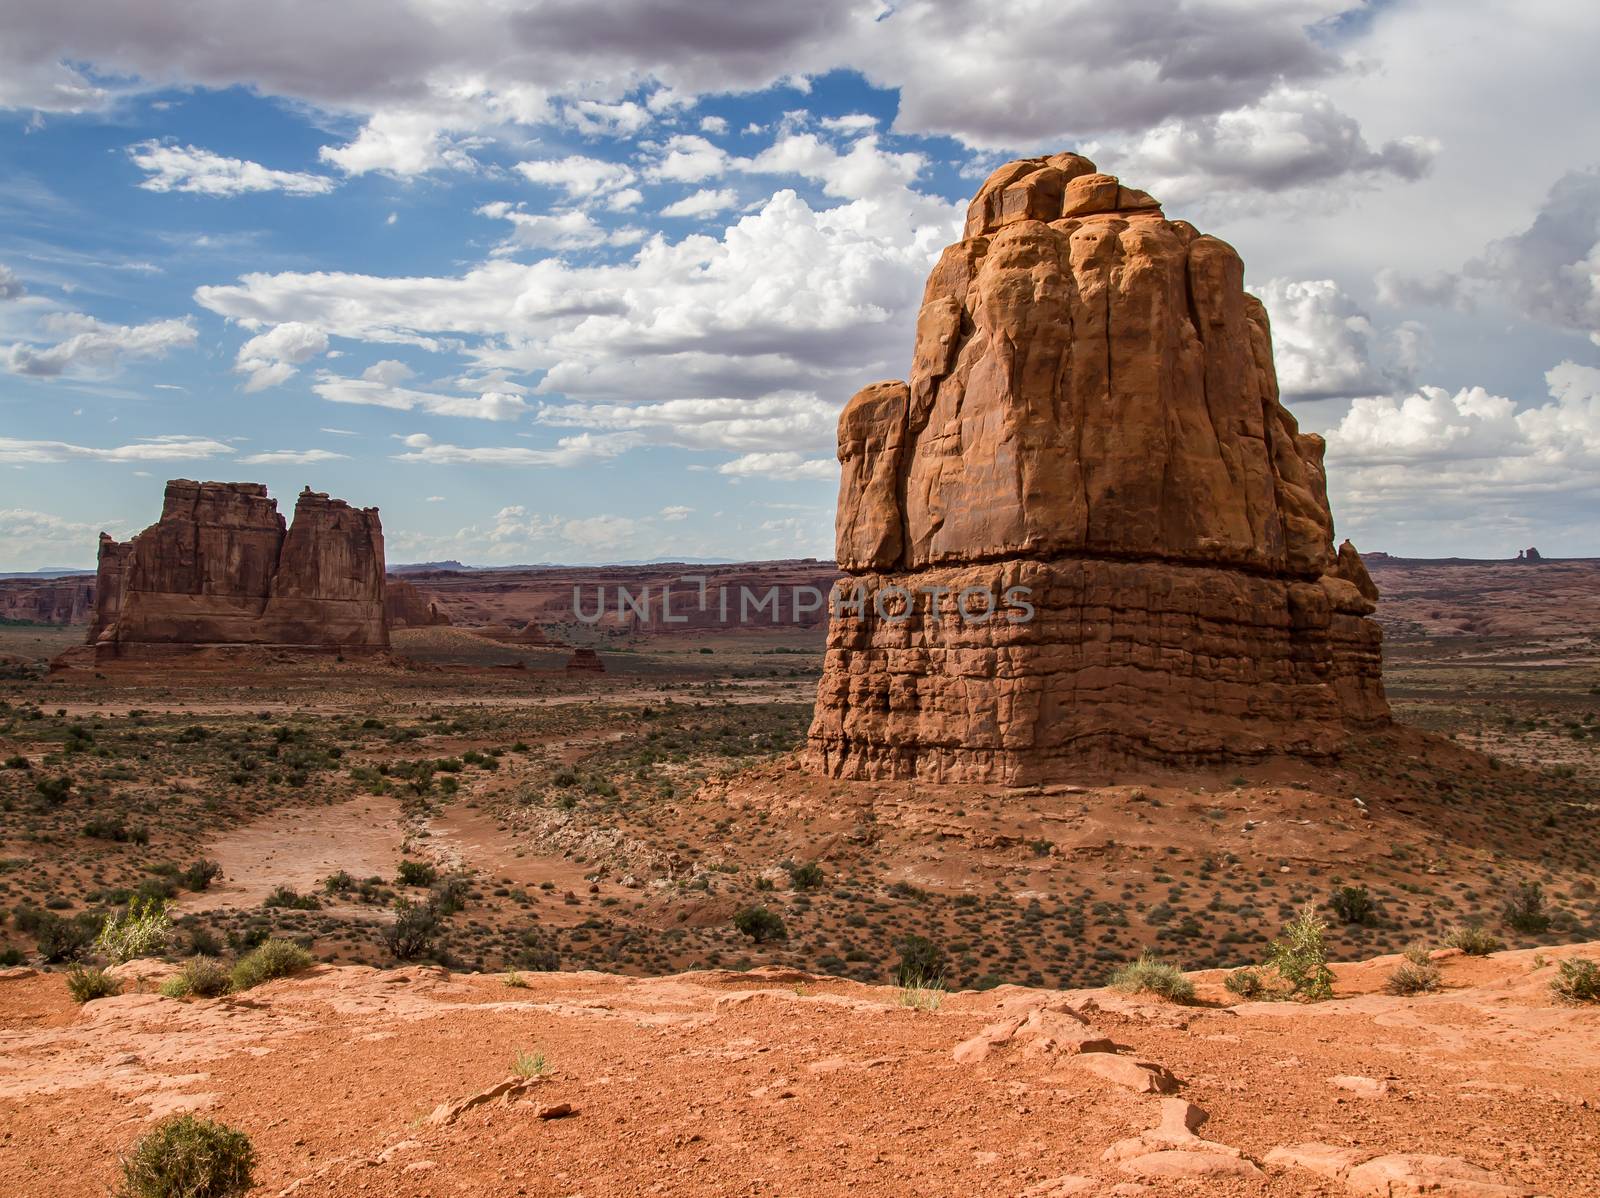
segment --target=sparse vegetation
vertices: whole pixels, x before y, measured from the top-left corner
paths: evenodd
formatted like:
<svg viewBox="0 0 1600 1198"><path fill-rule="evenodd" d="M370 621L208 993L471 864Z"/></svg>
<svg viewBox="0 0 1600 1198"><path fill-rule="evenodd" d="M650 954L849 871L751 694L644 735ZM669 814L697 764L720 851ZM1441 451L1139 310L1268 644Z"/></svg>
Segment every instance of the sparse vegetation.
<svg viewBox="0 0 1600 1198"><path fill-rule="evenodd" d="M97 966L74 965L66 972L66 984L73 1001L82 1004L98 999L118 995L121 991L121 983L105 969Z"/></svg>
<svg viewBox="0 0 1600 1198"><path fill-rule="evenodd" d="M231 988L232 980L228 970L211 958L196 956L184 964L177 974L165 980L160 987L160 993L167 997L180 998L192 996L203 997L214 997L225 993Z"/></svg>
<svg viewBox="0 0 1600 1198"><path fill-rule="evenodd" d="M513 1060L512 1073L519 1078L530 1079L544 1077L549 1070L545 1054L541 1051L519 1051Z"/></svg>
<svg viewBox="0 0 1600 1198"><path fill-rule="evenodd" d="M903 988L922 986L942 986L948 965L945 953L936 943L927 937L915 934L904 936L897 946L899 953L899 961L895 971L896 982Z"/></svg>
<svg viewBox="0 0 1600 1198"><path fill-rule="evenodd" d="M237 1198L252 1187L256 1155L247 1135L221 1124L187 1114L169 1117L136 1142L128 1156L122 1159L122 1188L117 1198Z"/></svg>
<svg viewBox="0 0 1600 1198"><path fill-rule="evenodd" d="M750 906L740 910L733 916L733 926L737 931L757 944L788 939L787 927L782 917L763 906Z"/></svg>
<svg viewBox="0 0 1600 1198"><path fill-rule="evenodd" d="M1441 940L1443 946L1457 949L1468 955L1484 956L1500 950L1503 946L1502 942L1478 924L1454 925L1448 929Z"/></svg>
<svg viewBox="0 0 1600 1198"><path fill-rule="evenodd" d="M245 991L268 981L294 974L310 966L313 959L309 953L291 940L280 938L269 938L236 962L231 973L232 990Z"/></svg>
<svg viewBox="0 0 1600 1198"><path fill-rule="evenodd" d="M1224 979L1224 986L1230 992L1243 999L1252 1000L1263 996L1266 986L1259 970L1248 966L1230 971Z"/></svg>
<svg viewBox="0 0 1600 1198"><path fill-rule="evenodd" d="M936 1012L941 1006L945 992L942 984L936 981L928 982L914 981L903 985L899 990L897 999L900 1006L920 1012L931 1013Z"/></svg>
<svg viewBox="0 0 1600 1198"><path fill-rule="evenodd" d="M1287 997L1313 1001L1321 1001L1332 997L1333 973L1328 967L1324 936L1327 926L1317 915L1314 907L1307 903L1285 926L1280 936L1269 947L1267 964L1288 986Z"/></svg>
<svg viewBox="0 0 1600 1198"><path fill-rule="evenodd" d="M1557 975L1550 983L1552 994L1564 1001L1578 1003L1600 1003L1600 962L1582 958L1570 958L1559 962Z"/></svg>
<svg viewBox="0 0 1600 1198"><path fill-rule="evenodd" d="M399 884L418 887L427 887L433 885L438 876L436 867L429 863L415 860L402 860L398 866L397 877Z"/></svg>
<svg viewBox="0 0 1600 1198"><path fill-rule="evenodd" d="M115 964L158 954L168 946L172 932L172 925L162 899L151 898L142 901L135 898L124 911L109 916L102 925L95 943L98 950Z"/></svg>
<svg viewBox="0 0 1600 1198"><path fill-rule="evenodd" d="M414 903L404 898L395 900L394 908L396 915L395 921L384 931L384 941L390 952L398 961L411 961L425 957L432 951L434 939L439 923L437 911L431 903Z"/></svg>
<svg viewBox="0 0 1600 1198"><path fill-rule="evenodd" d="M1336 916L1345 924L1372 926L1377 922L1377 906L1366 886L1360 885L1346 885L1337 889L1330 900L1330 904Z"/></svg>
<svg viewBox="0 0 1600 1198"><path fill-rule="evenodd" d="M1508 895L1502 910L1503 923L1515 931L1532 935L1542 934L1550 928L1550 917L1546 911L1542 884L1535 882L1527 882L1516 885Z"/></svg>
<svg viewBox="0 0 1600 1198"><path fill-rule="evenodd" d="M1119 967L1112 975L1109 985L1118 990L1129 994L1150 993L1177 1003L1192 1002L1195 996L1195 989L1177 966L1164 962L1145 951L1135 960Z"/></svg>

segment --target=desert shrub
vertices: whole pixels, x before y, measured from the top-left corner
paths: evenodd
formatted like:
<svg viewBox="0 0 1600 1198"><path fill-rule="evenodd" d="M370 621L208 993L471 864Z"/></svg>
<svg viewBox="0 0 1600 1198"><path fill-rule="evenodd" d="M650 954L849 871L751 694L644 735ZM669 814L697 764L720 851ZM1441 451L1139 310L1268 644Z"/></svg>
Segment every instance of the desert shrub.
<svg viewBox="0 0 1600 1198"><path fill-rule="evenodd" d="M787 939L787 928L781 916L762 906L749 906L738 911L733 918L733 925L736 930L756 943Z"/></svg>
<svg viewBox="0 0 1600 1198"><path fill-rule="evenodd" d="M340 869L323 880L323 890L330 895L338 895L347 893L355 889L358 884L356 879L345 870Z"/></svg>
<svg viewBox="0 0 1600 1198"><path fill-rule="evenodd" d="M1386 993L1398 996L1405 996L1434 992L1440 988L1441 974L1438 966L1427 960L1419 961L1408 957L1391 972L1384 985Z"/></svg>
<svg viewBox="0 0 1600 1198"><path fill-rule="evenodd" d="M1557 976L1551 981L1551 990L1561 1000L1571 1002L1600 1002L1600 964L1593 960L1578 958L1570 958L1559 963Z"/></svg>
<svg viewBox="0 0 1600 1198"><path fill-rule="evenodd" d="M1308 903L1286 924L1280 937L1269 946L1267 963L1289 986L1289 996L1314 1001L1332 998L1333 974L1328 967L1324 937L1326 926L1316 913L1314 906Z"/></svg>
<svg viewBox="0 0 1600 1198"><path fill-rule="evenodd" d="M105 969L94 966L73 965L66 973L66 984L72 1000L81 1004L98 999L118 995L121 990L120 982Z"/></svg>
<svg viewBox="0 0 1600 1198"><path fill-rule="evenodd" d="M319 910L322 902L313 895L302 895L287 886L281 885L273 890L263 902L263 906L271 908L281 908L301 910Z"/></svg>
<svg viewBox="0 0 1600 1198"><path fill-rule="evenodd" d="M895 972L896 981L901 987L930 986L941 984L947 968L946 955L940 946L925 936L910 934L901 939L896 946L900 957Z"/></svg>
<svg viewBox="0 0 1600 1198"><path fill-rule="evenodd" d="M123 1184L119 1198L235 1198L252 1188L255 1153L247 1135L224 1125L187 1114L169 1117L136 1142L128 1156L122 1160Z"/></svg>
<svg viewBox="0 0 1600 1198"><path fill-rule="evenodd" d="M231 973L232 990L244 991L274 979L291 975L308 967L312 962L311 954L292 941L282 938L269 938L236 962Z"/></svg>
<svg viewBox="0 0 1600 1198"><path fill-rule="evenodd" d="M428 955L432 950L434 938L438 927L438 914L431 903L415 903L402 898L395 901L396 921L384 931L385 944L396 959L403 961L415 960Z"/></svg>
<svg viewBox="0 0 1600 1198"><path fill-rule="evenodd" d="M76 960L94 943L101 929L102 917L89 912L82 912L70 918L63 918L46 911L37 912L31 928L23 926L22 911L18 910L17 921L18 929L35 934L37 950L46 963L58 963Z"/></svg>
<svg viewBox="0 0 1600 1198"><path fill-rule="evenodd" d="M35 783L35 791L47 806L58 806L66 801L70 796L73 784L69 776L38 778Z"/></svg>
<svg viewBox="0 0 1600 1198"><path fill-rule="evenodd" d="M8 947L0 950L0 968L8 968L20 965L24 959L22 951L14 947Z"/></svg>
<svg viewBox="0 0 1600 1198"><path fill-rule="evenodd" d="M808 891L818 888L823 883L823 872L818 864L811 862L803 865L790 867L789 872L792 887L797 890Z"/></svg>
<svg viewBox="0 0 1600 1198"><path fill-rule="evenodd" d="M431 886L437 878L437 869L431 863L408 860L402 860L399 865L397 879L399 884L422 887Z"/></svg>
<svg viewBox="0 0 1600 1198"><path fill-rule="evenodd" d="M1260 973L1257 969L1246 967L1233 970L1224 979L1225 988L1236 996L1246 999L1254 999L1262 996L1266 988Z"/></svg>
<svg viewBox="0 0 1600 1198"><path fill-rule="evenodd" d="M1332 895L1330 904L1336 916L1344 923L1368 926L1377 923L1377 910L1375 902L1366 886L1341 886Z"/></svg>
<svg viewBox="0 0 1600 1198"><path fill-rule="evenodd" d="M218 862L204 858L199 858L178 875L178 880L185 889L195 892L203 892L222 874L222 868Z"/></svg>
<svg viewBox="0 0 1600 1198"><path fill-rule="evenodd" d="M544 1053L540 1051L519 1051L513 1060L512 1071L515 1076L528 1079L546 1076L548 1070L548 1064Z"/></svg>
<svg viewBox="0 0 1600 1198"><path fill-rule="evenodd" d="M86 837L94 839L102 839L120 843L148 844L149 838L148 829L140 827L129 827L121 817L113 819L97 819L87 822L82 829L82 834Z"/></svg>
<svg viewBox="0 0 1600 1198"><path fill-rule="evenodd" d="M96 949L114 963L119 964L136 958L154 955L166 948L172 935L171 921L166 912L164 899L136 899L128 907L107 917L96 939Z"/></svg>
<svg viewBox="0 0 1600 1198"><path fill-rule="evenodd" d="M1124 964L1114 971L1109 984L1114 988L1125 993L1152 993L1175 1002L1184 1003L1192 1001L1195 995L1194 987L1176 966L1158 959L1144 951L1135 961Z"/></svg>
<svg viewBox="0 0 1600 1198"><path fill-rule="evenodd" d="M898 996L899 1005L915 1011L931 1013L938 1011L945 993L942 983L938 981L927 982L914 981L900 988Z"/></svg>
<svg viewBox="0 0 1600 1198"><path fill-rule="evenodd" d="M1502 917L1505 924L1516 931L1528 934L1538 934L1547 931L1551 921L1545 910L1542 886L1538 883L1523 883L1514 887L1508 895L1502 910Z"/></svg>
<svg viewBox="0 0 1600 1198"><path fill-rule="evenodd" d="M161 994L175 999L193 995L203 997L214 997L227 992L231 986L230 974L218 961L198 956L188 961L177 974L163 982L159 988Z"/></svg>
<svg viewBox="0 0 1600 1198"><path fill-rule="evenodd" d="M1453 926L1446 931L1441 942L1445 947L1455 948L1469 955L1487 955L1497 951L1503 947L1502 942L1477 924Z"/></svg>
<svg viewBox="0 0 1600 1198"><path fill-rule="evenodd" d="M447 917L464 909L470 892L470 880L465 873L456 872L439 879L430 889L429 904L440 918Z"/></svg>

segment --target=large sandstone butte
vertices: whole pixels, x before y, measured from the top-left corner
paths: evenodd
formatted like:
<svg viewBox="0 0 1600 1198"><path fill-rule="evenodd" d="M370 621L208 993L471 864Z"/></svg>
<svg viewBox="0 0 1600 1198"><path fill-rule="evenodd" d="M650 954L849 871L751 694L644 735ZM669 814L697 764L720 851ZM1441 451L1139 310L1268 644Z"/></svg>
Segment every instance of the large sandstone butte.
<svg viewBox="0 0 1600 1198"><path fill-rule="evenodd" d="M851 399L839 419L840 495L836 529L842 591L865 602L836 605L810 741L812 763L834 777L1027 782L1058 776L1067 765L1141 757L1180 761L1285 751L1319 756L1336 750L1353 729L1387 722L1372 583L1352 545L1334 548L1320 437L1303 433L1279 401L1266 309L1243 288L1243 263L1230 245L1164 216L1157 202L1071 153L1012 162L991 175L969 207L963 240L947 248L930 276L917 322L911 380L871 384ZM1028 603L970 623L957 612L960 591L974 587L997 598L1019 586ZM985 608L973 590L968 612Z"/></svg>
<svg viewBox="0 0 1600 1198"><path fill-rule="evenodd" d="M167 484L161 520L123 544L101 534L94 613L87 638L97 659L160 656L206 647L247 646L367 653L387 651L384 550L377 508L358 509L307 488L298 496L292 525L288 526L262 484L173 480Z"/></svg>

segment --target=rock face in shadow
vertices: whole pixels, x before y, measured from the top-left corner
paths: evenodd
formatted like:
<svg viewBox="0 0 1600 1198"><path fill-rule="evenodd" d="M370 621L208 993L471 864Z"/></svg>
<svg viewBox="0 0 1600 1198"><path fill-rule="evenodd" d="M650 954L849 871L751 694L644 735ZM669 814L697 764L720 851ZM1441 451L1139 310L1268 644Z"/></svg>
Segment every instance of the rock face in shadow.
<svg viewBox="0 0 1600 1198"><path fill-rule="evenodd" d="M389 576L386 580L385 595L385 615L390 628L439 626L451 624L449 617L439 609L438 604L418 590L411 582Z"/></svg>
<svg viewBox="0 0 1600 1198"><path fill-rule="evenodd" d="M101 535L96 608L88 637L98 659L167 655L204 647L251 646L362 653L388 650L383 540L377 509L359 509L306 488L298 497L293 523L289 528L262 484L172 481L167 484L161 519L125 544Z"/></svg>
<svg viewBox="0 0 1600 1198"><path fill-rule="evenodd" d="M1180 759L1336 750L1351 728L1386 722L1373 586L1353 546L1334 552L1320 437L1303 433L1279 401L1266 309L1243 288L1243 265L1232 246L1164 216L1156 201L1071 154L1012 162L992 174L970 206L963 240L945 250L926 285L909 380L872 384L853 397L839 419L838 563L848 576L836 591L826 667L810 739L813 764L835 777L1021 781L1049 778L1070 763L1132 756Z"/></svg>

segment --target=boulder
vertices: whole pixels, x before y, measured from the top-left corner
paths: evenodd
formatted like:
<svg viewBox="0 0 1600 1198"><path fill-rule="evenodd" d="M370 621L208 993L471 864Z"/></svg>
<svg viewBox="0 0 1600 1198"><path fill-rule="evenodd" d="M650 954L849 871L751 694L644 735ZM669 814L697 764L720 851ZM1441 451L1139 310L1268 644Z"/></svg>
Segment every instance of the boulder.
<svg viewBox="0 0 1600 1198"><path fill-rule="evenodd" d="M1279 399L1266 310L1243 286L1243 264L1230 245L1163 216L1157 202L1073 154L1013 162L993 173L969 207L965 239L945 250L929 279L917 322L910 380L873 383L848 401L839 420L838 584L810 748L812 766L835 777L1025 783L1050 779L1087 760L1227 758L1290 751L1322 756L1338 750L1352 731L1387 722L1373 584L1353 546L1334 547L1320 436L1303 433Z"/></svg>

